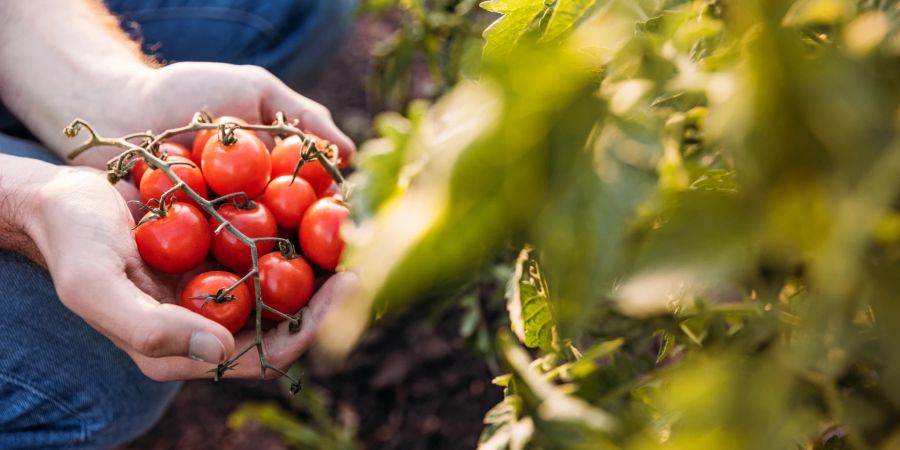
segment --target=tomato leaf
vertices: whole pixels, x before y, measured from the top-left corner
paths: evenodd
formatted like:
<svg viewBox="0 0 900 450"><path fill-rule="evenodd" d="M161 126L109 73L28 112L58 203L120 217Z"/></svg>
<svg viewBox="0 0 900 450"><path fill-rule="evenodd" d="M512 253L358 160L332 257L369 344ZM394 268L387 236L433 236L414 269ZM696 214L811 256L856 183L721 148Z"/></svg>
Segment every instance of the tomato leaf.
<svg viewBox="0 0 900 450"><path fill-rule="evenodd" d="M547 284L541 273L537 260L533 256L533 248L525 247L520 252L515 265L515 273L511 281L507 303L512 329L521 342L532 348L538 347L545 351L552 352L558 339Z"/></svg>
<svg viewBox="0 0 900 450"><path fill-rule="evenodd" d="M486 413L484 420L486 426L479 438L477 450L495 450L508 449L512 450L523 449L530 440L535 428L532 421L528 416L519 421L518 415L521 409L521 398L512 394L506 397Z"/></svg>
<svg viewBox="0 0 900 450"><path fill-rule="evenodd" d="M547 41L557 39L576 24L582 18L589 13L596 4L598 0L557 0L555 6L552 11L550 19L541 39Z"/></svg>
<svg viewBox="0 0 900 450"><path fill-rule="evenodd" d="M511 368L514 382L514 393L522 398L522 412L535 421L535 429L543 433L552 432L561 448L578 448L588 443L595 449L614 449L609 437L622 427L619 420L603 410L588 403L549 381L534 367L527 352L518 345L509 333L500 333L500 344L502 355L507 365Z"/></svg>
<svg viewBox="0 0 900 450"><path fill-rule="evenodd" d="M483 33L485 40L484 53L485 59L493 59L507 54L515 47L522 36L527 33L534 23L548 8L544 1L540 0L488 0L479 5L484 9L491 12L502 14L502 16L492 23Z"/></svg>

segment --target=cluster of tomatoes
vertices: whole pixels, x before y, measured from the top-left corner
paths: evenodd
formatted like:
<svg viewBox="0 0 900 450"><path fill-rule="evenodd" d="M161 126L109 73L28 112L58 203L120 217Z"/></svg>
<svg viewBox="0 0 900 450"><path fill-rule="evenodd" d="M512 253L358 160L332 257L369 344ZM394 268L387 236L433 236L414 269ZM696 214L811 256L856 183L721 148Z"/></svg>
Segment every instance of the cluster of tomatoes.
<svg viewBox="0 0 900 450"><path fill-rule="evenodd" d="M205 199L218 198L225 200L217 204L216 211L243 235L256 241L261 296L264 304L285 315L292 316L308 303L315 289L317 267L319 273L334 271L340 259L344 244L339 234L341 224L350 214L340 199L338 186L319 161L306 161L295 178L294 172L302 157L305 142L295 135L278 142L271 152L253 131L236 128L225 142L220 141L218 129L198 131L191 150L176 143L162 143L159 149L172 171L192 190ZM255 306L255 286L252 277L238 284L252 268L251 248L214 217L208 216L190 196L179 190L172 193L158 209L153 209L135 229L135 238L140 255L149 267L164 273L176 274L192 271L211 256L223 269L205 272L193 277L182 289L179 300L182 306L218 322L234 333L244 326ZM141 201L148 205L160 202L160 198L176 184L160 169L151 168L142 159L132 167L132 178L139 188ZM282 238L299 245L302 255L264 238ZM263 309L262 317L278 322L285 316ZM246 125L239 118L221 117L216 122ZM315 146L323 152L330 144L315 137Z"/></svg>

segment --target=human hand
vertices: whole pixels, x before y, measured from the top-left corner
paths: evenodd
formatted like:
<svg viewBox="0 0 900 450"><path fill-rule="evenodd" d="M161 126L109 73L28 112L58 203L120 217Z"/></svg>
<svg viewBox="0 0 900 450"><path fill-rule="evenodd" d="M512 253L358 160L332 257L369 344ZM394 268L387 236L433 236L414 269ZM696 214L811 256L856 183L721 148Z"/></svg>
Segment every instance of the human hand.
<svg viewBox="0 0 900 450"><path fill-rule="evenodd" d="M273 123L277 111L283 111L289 119L297 119L301 128L309 131L337 145L342 159L349 162L356 152L355 144L334 124L330 113L325 107L294 91L261 67L202 62L182 62L155 69L148 68L134 72L123 86L121 94L109 100L112 104L104 105L103 114L92 114L90 120L100 134L107 136L119 136L150 129L156 131L183 126L189 123L194 113L203 110L215 116L229 115L241 118L250 123ZM119 149L95 149L76 158L75 163L103 169L105 162L118 153Z"/></svg>
<svg viewBox="0 0 900 450"><path fill-rule="evenodd" d="M162 381L213 376L208 371L253 341L256 333L250 329L233 336L221 325L176 305L176 288L180 281L177 277L160 276L147 269L139 256L131 232L134 222L121 194L108 183L102 173L87 169L43 165L41 170L52 172L31 193L26 211L20 215L28 221L23 225L49 270L62 303L127 353L147 376ZM332 277L315 295L304 312L299 333L289 334L287 321L265 333L263 344L269 364L284 370L313 343L316 326L328 310L330 304L354 286L356 280L353 274L339 274ZM254 350L244 355L235 369L225 375L232 377L260 377L258 358ZM276 376L270 370L265 376Z"/></svg>

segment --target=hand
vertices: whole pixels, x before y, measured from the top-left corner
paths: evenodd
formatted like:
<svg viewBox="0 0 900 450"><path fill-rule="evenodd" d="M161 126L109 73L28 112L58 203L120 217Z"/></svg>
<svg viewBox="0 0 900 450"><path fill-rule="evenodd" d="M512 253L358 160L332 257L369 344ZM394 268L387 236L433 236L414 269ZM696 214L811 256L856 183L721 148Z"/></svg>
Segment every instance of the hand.
<svg viewBox="0 0 900 450"><path fill-rule="evenodd" d="M276 112L283 111L289 119L297 119L301 128L325 138L338 146L341 158L348 161L352 159L356 150L354 143L338 129L326 108L292 90L262 67L200 62L182 62L159 68L136 71L123 86L121 95L111 100L112 104L103 105L107 114L90 116L91 123L102 136L114 137L150 129L155 132L186 125L197 111L205 110L215 116L228 115L239 117L251 123L273 123ZM118 149L95 149L78 158L74 162L102 169L106 162L117 154Z"/></svg>
<svg viewBox="0 0 900 450"><path fill-rule="evenodd" d="M120 193L108 183L102 173L81 168L61 168L45 165L42 170L56 171L32 194L25 228L42 256L63 304L129 354L145 374L157 381L209 377L209 370L252 342L254 331L243 331L235 338L221 325L176 305L175 289L179 279L155 275L145 267L137 251L131 231L135 223ZM285 369L313 343L316 328L332 302L355 284L355 275L338 273L317 292L304 313L300 333L290 334L286 322L266 333L264 345L270 364ZM259 365L255 350L241 357L235 371L228 372L226 376L259 377Z"/></svg>

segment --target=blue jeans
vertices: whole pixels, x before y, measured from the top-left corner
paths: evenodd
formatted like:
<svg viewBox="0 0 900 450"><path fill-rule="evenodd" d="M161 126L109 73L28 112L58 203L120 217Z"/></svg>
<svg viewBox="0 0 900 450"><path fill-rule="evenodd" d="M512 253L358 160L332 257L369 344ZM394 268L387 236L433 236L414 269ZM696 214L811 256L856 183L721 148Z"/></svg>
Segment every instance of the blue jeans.
<svg viewBox="0 0 900 450"><path fill-rule="evenodd" d="M48 274L43 269L15 253L0 250L0 297L3 301L0 327L6 340L0 353L0 448L110 448L138 437L154 424L179 389L180 383L156 383L143 375L129 357L61 304ZM123 18L129 32L141 34L146 51L166 61L201 60L263 65L295 87L310 77L321 60L334 50L348 24L356 0L218 0L195 1L181 0L111 0L107 4ZM0 152L62 164L61 160L35 143L0 133Z"/></svg>

